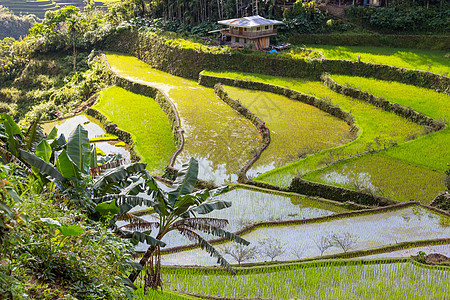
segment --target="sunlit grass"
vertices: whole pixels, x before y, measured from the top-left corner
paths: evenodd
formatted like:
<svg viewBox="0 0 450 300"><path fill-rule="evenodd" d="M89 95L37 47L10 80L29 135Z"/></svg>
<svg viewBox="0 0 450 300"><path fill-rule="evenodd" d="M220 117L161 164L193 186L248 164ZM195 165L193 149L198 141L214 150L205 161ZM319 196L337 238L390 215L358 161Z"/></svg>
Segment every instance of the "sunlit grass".
<svg viewBox="0 0 450 300"><path fill-rule="evenodd" d="M264 121L271 132L271 142L268 148L263 152L261 156L248 172L248 176L252 177L256 174L260 174L272 169L297 160L301 157L350 142L352 138L349 130L350 126L343 121L324 112L314 107L281 95L266 92L250 90L227 86L223 87L232 99L236 99L257 116Z"/></svg>
<svg viewBox="0 0 450 300"><path fill-rule="evenodd" d="M403 118L392 113L388 113L365 102L354 99L337 93L332 91L318 81L310 81L303 79L299 79L285 78L254 74L230 72L217 72L203 71L207 75L263 82L288 88L323 99L339 106L343 110L351 113L355 118L355 122L361 130L357 140L331 151L327 150L317 153L299 161L268 172L257 177L256 179L277 185L286 186L290 184L292 177L307 173L317 169L325 167L337 159L341 159L359 153L361 153L373 148L379 149L392 143L402 143L411 136L420 135L423 131L422 127Z"/></svg>
<svg viewBox="0 0 450 300"><path fill-rule="evenodd" d="M374 155L367 155L354 159L336 164L323 170L311 173L304 177L308 180L341 186L352 189L366 191L394 199L403 201L407 201L412 199L427 204L431 202L436 195L445 190L444 181L445 174L405 163L385 156L381 154Z"/></svg>
<svg viewBox="0 0 450 300"><path fill-rule="evenodd" d="M322 263L321 265L292 269L232 276L227 274L203 274L195 270L189 270L185 269L163 273L163 280L167 283L166 287L171 290L186 291L219 297L256 298L284 300L291 299L418 299L446 299L450 289L449 283L450 275L449 271L421 268L410 263L372 264L366 265L361 262L353 265L341 265L330 263Z"/></svg>
<svg viewBox="0 0 450 300"><path fill-rule="evenodd" d="M238 172L253 155L260 146L261 138L256 129L249 121L235 111L216 96L213 89L200 86L194 81L175 76L152 68L135 57L127 55L115 54L107 54L107 58L113 70L122 76L157 88L166 93L176 107L181 120L181 125L184 131L185 143L183 150L177 158L176 168L193 157L199 161L199 179L212 180L219 184L229 180L236 181Z"/></svg>
<svg viewBox="0 0 450 300"><path fill-rule="evenodd" d="M353 87L370 93L376 96L381 97L393 103L398 103L404 106L409 106L416 110L421 112L428 116L442 121L446 121L450 120L450 96L427 89L400 83L357 77L332 75L332 78L342 85L349 85ZM387 150L384 154L391 157L439 171L444 171L450 161L450 151L448 151L450 143L450 129L447 128L439 132L428 135L395 148Z"/></svg>
<svg viewBox="0 0 450 300"><path fill-rule="evenodd" d="M147 168L151 171L158 174L162 174L169 161L171 156L175 150L175 145L171 127L167 117L156 101L151 98L136 94L130 92L118 87L113 87L103 91L101 96L93 108L97 109L103 114L113 123L117 124L119 128L131 133L135 142L135 148L138 153L147 164Z"/></svg>
<svg viewBox="0 0 450 300"><path fill-rule="evenodd" d="M362 62L385 64L404 68L424 70L448 76L450 71L450 59L445 57L447 51L435 50L413 49L406 49L383 47L344 46L318 45L306 46L309 49L320 51L324 54L325 58L332 59L339 59L357 61L357 57L360 56Z"/></svg>

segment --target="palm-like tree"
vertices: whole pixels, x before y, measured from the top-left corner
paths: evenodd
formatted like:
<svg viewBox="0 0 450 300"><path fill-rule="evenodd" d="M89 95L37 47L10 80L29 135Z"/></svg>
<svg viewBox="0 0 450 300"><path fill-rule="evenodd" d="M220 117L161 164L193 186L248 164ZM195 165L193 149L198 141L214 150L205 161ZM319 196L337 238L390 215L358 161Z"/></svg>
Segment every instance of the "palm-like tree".
<svg viewBox="0 0 450 300"><path fill-rule="evenodd" d="M180 170L171 190L167 194L158 188L153 178L149 178L146 183L152 192L153 200L151 205L158 216L158 220L153 222L144 221L128 214L130 223L117 230L138 229L143 230L148 235L152 229L157 229L156 240L160 242L168 232L175 231L198 243L201 248L205 250L211 255L217 258L217 262L228 270L229 272L234 273L230 265L214 247L196 231L199 231L228 239L244 245L249 245L247 241L234 234L222 229L229 223L226 219L221 219L202 217L197 217L198 214L206 214L214 210L226 208L232 205L230 202L215 199L211 198L216 194L226 191L227 187L217 189L212 191L204 190L193 193L194 186L197 180L198 170L198 162L191 158L189 164L185 164ZM150 287L156 289L162 286L160 270L161 257L160 249L165 243L152 243L139 262L143 266L147 265L147 269L145 279L145 287ZM128 277L133 283L140 271L135 271Z"/></svg>

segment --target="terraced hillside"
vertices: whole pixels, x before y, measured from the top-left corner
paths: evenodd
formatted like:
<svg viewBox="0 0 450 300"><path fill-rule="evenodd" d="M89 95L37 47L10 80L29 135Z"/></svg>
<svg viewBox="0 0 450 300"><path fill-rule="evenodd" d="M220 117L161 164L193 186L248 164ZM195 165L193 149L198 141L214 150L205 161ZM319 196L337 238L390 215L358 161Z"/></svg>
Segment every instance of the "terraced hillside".
<svg viewBox="0 0 450 300"><path fill-rule="evenodd" d="M47 11L53 11L70 5L78 7L83 10L85 3L81 0L22 0L0 0L0 5L6 7L12 11L16 14L20 15L27 14L33 14L42 19ZM96 0L95 5L98 9L106 9L106 5L102 2Z"/></svg>

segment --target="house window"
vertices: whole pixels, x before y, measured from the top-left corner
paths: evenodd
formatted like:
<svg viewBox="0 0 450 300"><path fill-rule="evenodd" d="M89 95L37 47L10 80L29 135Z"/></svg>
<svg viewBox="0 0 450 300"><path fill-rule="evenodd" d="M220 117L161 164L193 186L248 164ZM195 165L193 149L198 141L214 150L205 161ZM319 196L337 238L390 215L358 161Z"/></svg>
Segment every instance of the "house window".
<svg viewBox="0 0 450 300"><path fill-rule="evenodd" d="M261 27L257 27L257 31L260 31L261 29Z"/></svg>
<svg viewBox="0 0 450 300"><path fill-rule="evenodd" d="M239 37L236 37L235 40L236 43L239 43L240 39L239 41Z"/></svg>
<svg viewBox="0 0 450 300"><path fill-rule="evenodd" d="M247 31L247 28L244 28L244 31Z"/></svg>
<svg viewBox="0 0 450 300"><path fill-rule="evenodd" d="M245 37L244 39L244 44L248 43L247 42L247 39Z"/></svg>
<svg viewBox="0 0 450 300"><path fill-rule="evenodd" d="M268 30L269 28L269 26L265 26L265 29Z"/></svg>

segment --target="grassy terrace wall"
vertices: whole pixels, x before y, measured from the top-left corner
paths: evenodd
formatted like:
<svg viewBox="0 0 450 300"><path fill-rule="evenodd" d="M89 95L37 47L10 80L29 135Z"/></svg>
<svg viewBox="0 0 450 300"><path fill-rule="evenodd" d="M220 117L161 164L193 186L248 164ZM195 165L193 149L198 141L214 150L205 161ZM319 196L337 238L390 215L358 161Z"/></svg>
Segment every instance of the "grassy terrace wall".
<svg viewBox="0 0 450 300"><path fill-rule="evenodd" d="M258 149L256 153L246 164L239 172L238 181L241 182L245 182L248 180L246 174L246 173L254 163L258 160L262 153L269 145L271 140L270 135L270 130L265 126L263 121L255 115L248 109L242 105L237 101L228 96L228 95L224 90L221 84L218 83L214 85L214 91L218 97L242 115L250 121L257 129L261 133L263 140L263 145Z"/></svg>
<svg viewBox="0 0 450 300"><path fill-rule="evenodd" d="M296 45L309 44L331 45L344 46L367 46L384 47L405 48L422 49L445 50L450 50L450 36L446 35L435 35L431 36L425 35L389 35L367 34L344 35L340 34L298 34L290 38L289 42Z"/></svg>
<svg viewBox="0 0 450 300"><path fill-rule="evenodd" d="M401 68L379 64L374 64L341 60L331 60L327 59L313 60L294 59L246 50L233 50L228 53L222 53L218 49L216 54L214 49L208 48L209 53L198 45L198 49L187 49L181 45L175 43L170 44L159 37L128 31L124 31L112 38L106 48L112 51L119 51L132 54L155 68L186 78L197 79L198 74L205 69L219 71L223 70L256 73L276 76L291 77L307 77L319 79L322 73L327 72L334 74L341 74L354 76L371 77L384 80L391 80L444 91L449 89L450 83L450 78L440 75L428 72Z"/></svg>
<svg viewBox="0 0 450 300"><path fill-rule="evenodd" d="M369 215L373 214L384 213L389 211L398 210L412 206L419 206L445 216L450 216L450 213L435 208L430 206L420 204L419 202L409 201L388 206L356 211L352 211L341 213L318 217L306 219L275 221L270 221L255 223L247 226L233 233L241 236L262 227L269 227L286 226L318 223L355 216ZM201 247L199 244L190 244L174 247L161 249L161 253L166 254L191 250ZM219 244L229 241L224 238L218 238L208 241L211 244ZM448 239L445 239L441 242L444 244L448 243ZM364 255L375 254L369 251ZM343 255L350 255L348 251L346 254L340 254ZM407 245L417 245L415 244L404 244ZM343 256L347 258L351 256ZM416 243L414 242L406 242L409 243ZM429 243L432 240L428 240ZM419 243L418 245L424 245ZM359 253L357 256L361 256Z"/></svg>
<svg viewBox="0 0 450 300"><path fill-rule="evenodd" d="M360 100L365 101L382 109L386 111L394 113L411 121L420 125L424 125L430 127L433 131L437 131L445 128L445 122L440 122L424 115L423 113L418 112L411 108L403 106L397 103L392 103L380 97L377 97L367 92L362 91L358 89L341 85L334 81L327 73L322 76L323 83L332 90L338 93L355 98Z"/></svg>
<svg viewBox="0 0 450 300"><path fill-rule="evenodd" d="M112 75L117 86L119 86L131 92L149 97L156 101L167 116L172 128L172 132L174 137L177 148L171 157L168 167L172 167L178 154L181 152L184 144L184 140L183 131L181 127L181 122L177 111L173 103L170 101L168 96L156 88L146 85L134 82L117 75L112 70L105 56L103 54L103 59ZM106 131L117 135L121 139L131 145L135 145L131 135L131 134L116 127L109 126L105 126ZM105 116L95 109L89 108L86 113L100 120L104 125L108 125L110 123ZM135 161L139 159L133 150L134 157Z"/></svg>
<svg viewBox="0 0 450 300"><path fill-rule="evenodd" d="M249 89L269 92L277 94L283 95L293 100L297 100L317 108L345 121L349 125L354 125L351 131L356 134L358 129L354 123L354 117L349 113L344 111L338 107L333 105L332 104L321 99L286 88L274 85L258 82L224 78L215 77L207 75L201 74L199 76L199 84L206 86L213 86L218 83Z"/></svg>

